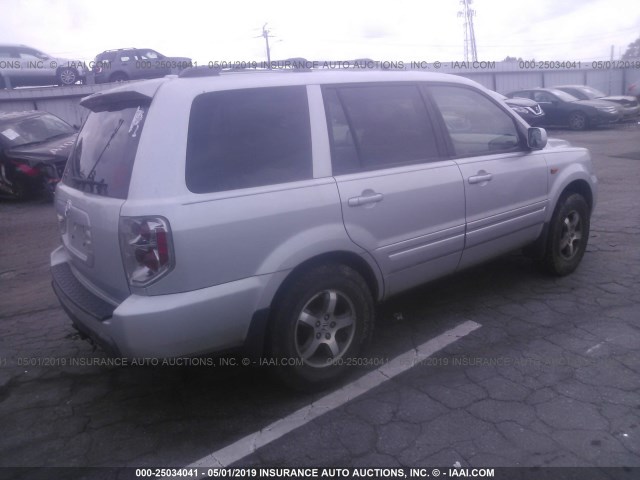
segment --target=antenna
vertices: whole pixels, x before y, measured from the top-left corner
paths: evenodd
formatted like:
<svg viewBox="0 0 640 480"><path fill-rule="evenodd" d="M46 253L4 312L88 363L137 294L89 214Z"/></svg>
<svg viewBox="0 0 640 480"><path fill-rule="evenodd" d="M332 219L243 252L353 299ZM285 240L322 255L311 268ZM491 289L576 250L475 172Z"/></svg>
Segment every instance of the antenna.
<svg viewBox="0 0 640 480"><path fill-rule="evenodd" d="M459 3L463 6L463 10L458 12L458 17L464 17L464 57L466 62L470 61L469 57L471 54L471 61L477 61L477 52L473 22L473 18L476 14L476 11L470 7L473 1L474 0L460 0Z"/></svg>

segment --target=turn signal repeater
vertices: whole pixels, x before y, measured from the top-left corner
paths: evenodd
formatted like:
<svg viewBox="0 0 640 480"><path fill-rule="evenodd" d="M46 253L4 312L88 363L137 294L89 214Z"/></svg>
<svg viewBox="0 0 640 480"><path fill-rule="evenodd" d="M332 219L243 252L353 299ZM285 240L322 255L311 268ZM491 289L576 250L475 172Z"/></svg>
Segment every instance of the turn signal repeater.
<svg viewBox="0 0 640 480"><path fill-rule="evenodd" d="M170 226L168 220L162 217L121 217L119 226L120 248L129 284L133 286L143 287L154 283L173 269L175 263Z"/></svg>

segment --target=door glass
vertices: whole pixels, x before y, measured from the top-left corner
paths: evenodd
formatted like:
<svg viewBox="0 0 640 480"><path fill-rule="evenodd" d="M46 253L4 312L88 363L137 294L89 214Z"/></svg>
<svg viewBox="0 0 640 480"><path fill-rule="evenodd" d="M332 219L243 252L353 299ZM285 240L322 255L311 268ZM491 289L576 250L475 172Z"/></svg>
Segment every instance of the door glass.
<svg viewBox="0 0 640 480"><path fill-rule="evenodd" d="M449 134L457 156L480 155L504 151L517 150L519 146L519 135L513 119L507 112L480 93L468 88L449 86L432 86L429 90L440 111Z"/></svg>
<svg viewBox="0 0 640 480"><path fill-rule="evenodd" d="M402 165L429 161L439 157L433 130L421 95L416 85L376 85L374 86L348 86L326 89L324 93L327 110L329 129L332 139L332 163L334 175L358 171L385 168Z"/></svg>

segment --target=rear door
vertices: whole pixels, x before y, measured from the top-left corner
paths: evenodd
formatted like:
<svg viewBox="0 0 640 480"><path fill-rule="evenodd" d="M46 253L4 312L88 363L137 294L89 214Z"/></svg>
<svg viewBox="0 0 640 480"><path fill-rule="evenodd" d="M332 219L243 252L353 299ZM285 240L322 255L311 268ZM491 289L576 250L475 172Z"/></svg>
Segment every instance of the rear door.
<svg viewBox="0 0 640 480"><path fill-rule="evenodd" d="M540 233L546 216L547 200L547 166L543 151L531 151L527 149L513 117L502 107L478 90L466 86L434 85L427 89L441 113L442 123L450 141L451 152L462 173L466 200L466 234L465 249L460 264L461 268L471 265L534 241Z"/></svg>
<svg viewBox="0 0 640 480"><path fill-rule="evenodd" d="M74 273L86 286L117 304L129 295L128 283L124 272L118 237L120 210L127 198L132 169L150 101L149 97L133 92L119 92L119 93L94 96L92 101L84 101L83 105L92 110L81 130L68 162L62 182L56 190L55 206L60 224L63 245L70 257Z"/></svg>
<svg viewBox="0 0 640 480"><path fill-rule="evenodd" d="M460 172L454 161L442 159L440 153L444 146L437 139L422 94L415 83L330 86L323 89L331 142L333 175L338 185L345 227L351 239L374 257L385 276L386 294L392 294L455 270L461 255L464 237L464 191Z"/></svg>

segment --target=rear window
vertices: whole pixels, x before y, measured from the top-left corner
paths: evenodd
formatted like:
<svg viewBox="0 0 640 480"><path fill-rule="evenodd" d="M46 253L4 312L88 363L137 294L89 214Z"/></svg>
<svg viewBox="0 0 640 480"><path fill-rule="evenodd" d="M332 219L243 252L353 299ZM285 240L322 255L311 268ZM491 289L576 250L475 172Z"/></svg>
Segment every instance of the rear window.
<svg viewBox="0 0 640 480"><path fill-rule="evenodd" d="M117 109L94 112L90 114L80 132L74 149L70 156L63 179L64 183L76 189L108 197L125 199L127 197L132 170L139 140L146 116L147 104L126 105L118 104Z"/></svg>
<svg viewBox="0 0 640 480"><path fill-rule="evenodd" d="M202 94L194 100L190 116L187 148L186 171L186 185L193 193L206 193L284 183L312 178L312 161L310 123L306 90L305 86L293 86L225 91Z"/></svg>

